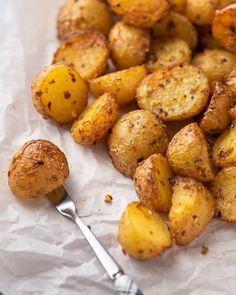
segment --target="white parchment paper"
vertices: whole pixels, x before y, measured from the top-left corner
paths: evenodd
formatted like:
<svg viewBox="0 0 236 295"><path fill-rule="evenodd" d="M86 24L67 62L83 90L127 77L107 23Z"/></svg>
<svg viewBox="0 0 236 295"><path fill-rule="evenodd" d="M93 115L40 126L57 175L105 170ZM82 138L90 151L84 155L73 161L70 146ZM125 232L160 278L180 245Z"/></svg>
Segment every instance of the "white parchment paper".
<svg viewBox="0 0 236 295"><path fill-rule="evenodd" d="M30 90L30 84L42 67L50 63L54 52L58 45L55 29L55 19L58 8L62 1L56 0L0 0L0 291L7 295L37 295L41 294L54 295L58 294L69 295L77 294L90 295L115 295L112 284L96 259L82 235L75 225L58 214L45 200L24 204L15 199L7 186L7 172L10 159L15 152L24 142L34 139L43 138L51 140L65 152L69 161L71 174L65 186L73 197L79 209L80 215L128 274L132 276L147 295L211 295L236 294L236 225L216 221L212 221L205 232L189 246L181 248L175 246L161 257L145 262L134 261L123 254L117 240L118 221L128 202L137 199L131 181L121 175L113 168L104 143L86 149L73 142L68 131L59 127L53 123L42 119L32 106ZM113 197L112 205L104 203L104 196L109 192ZM209 252L205 257L199 253L202 245L209 247Z"/></svg>

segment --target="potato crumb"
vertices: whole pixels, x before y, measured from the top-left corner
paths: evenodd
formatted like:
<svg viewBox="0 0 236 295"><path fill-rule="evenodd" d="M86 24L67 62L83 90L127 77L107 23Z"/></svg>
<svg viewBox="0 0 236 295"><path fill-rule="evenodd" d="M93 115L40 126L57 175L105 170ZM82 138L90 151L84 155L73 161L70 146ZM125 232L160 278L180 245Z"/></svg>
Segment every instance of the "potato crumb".
<svg viewBox="0 0 236 295"><path fill-rule="evenodd" d="M209 247L202 246L201 249L201 254L203 255L207 255L209 249L207 248Z"/></svg>
<svg viewBox="0 0 236 295"><path fill-rule="evenodd" d="M105 202L107 203L111 203L113 199L111 195L107 194L104 199Z"/></svg>

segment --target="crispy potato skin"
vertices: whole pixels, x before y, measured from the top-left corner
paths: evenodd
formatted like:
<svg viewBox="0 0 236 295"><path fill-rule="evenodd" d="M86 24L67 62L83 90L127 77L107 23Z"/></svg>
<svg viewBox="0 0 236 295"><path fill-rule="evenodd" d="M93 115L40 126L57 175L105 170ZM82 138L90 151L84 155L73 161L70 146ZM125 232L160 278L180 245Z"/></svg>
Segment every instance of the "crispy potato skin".
<svg viewBox="0 0 236 295"><path fill-rule="evenodd" d="M187 0L186 11L186 15L191 22L197 25L206 25L211 24L214 18L216 9L218 8L218 4L219 0Z"/></svg>
<svg viewBox="0 0 236 295"><path fill-rule="evenodd" d="M71 134L74 140L78 143L85 146L94 144L102 139L106 135L110 128L112 128L118 118L119 110L118 106L115 100L114 96L109 93L106 93L94 101L91 105L86 108L79 118L73 125L71 130Z"/></svg>
<svg viewBox="0 0 236 295"><path fill-rule="evenodd" d="M75 32L79 30L86 31L84 30L93 31L98 31L102 33L107 36L112 26L112 18L110 13L106 5L99 0L83 0L77 1L71 0L67 0L60 10L57 17L57 26L58 38L62 40L66 38L70 34Z"/></svg>
<svg viewBox="0 0 236 295"><path fill-rule="evenodd" d="M200 181L204 182L211 181L214 177L214 172L213 168L208 151L207 143L201 130L195 122L186 126L182 129L174 136L169 144L167 151L167 158L170 165L174 172L179 175L192 177Z"/></svg>
<svg viewBox="0 0 236 295"><path fill-rule="evenodd" d="M166 150L168 142L168 137L165 126L163 124L156 116L145 110L136 110L123 115L120 120L116 123L108 140L109 152L115 167L123 174L128 177L132 178L134 174L138 164L154 153L159 153L164 154Z"/></svg>
<svg viewBox="0 0 236 295"><path fill-rule="evenodd" d="M136 26L142 28L150 28L153 24L164 16L169 10L170 4L168 0L108 0L109 5L110 5L112 10L118 15L122 17L123 21L128 24Z"/></svg>
<svg viewBox="0 0 236 295"><path fill-rule="evenodd" d="M21 199L37 198L42 197L62 185L69 174L69 170L67 160L63 152L54 144L46 140L32 140L24 145L14 156L10 164L8 175L8 182L11 189L15 196Z"/></svg>
<svg viewBox="0 0 236 295"><path fill-rule="evenodd" d="M235 199L236 193L236 167L229 167L221 170L217 175L213 182L211 183L210 190L212 194L215 198L215 205L216 207L215 212L215 216L220 219L222 220L231 222L236 221L236 197Z"/></svg>
<svg viewBox="0 0 236 295"><path fill-rule="evenodd" d="M192 178L177 176L173 188L172 206L169 214L170 224L170 228L177 245L182 246L189 244L192 241L200 234L212 218L214 214L214 199L210 193L203 185Z"/></svg>
<svg viewBox="0 0 236 295"><path fill-rule="evenodd" d="M137 202L134 202L128 205L120 220L119 226L119 230L118 239L124 251L130 256L137 259L144 260L149 259L153 257L161 255L164 251L172 246L172 237L169 228L159 216L158 214Z"/></svg>
<svg viewBox="0 0 236 295"><path fill-rule="evenodd" d="M193 117L201 111L207 103L210 91L210 88L208 80L203 71L191 65L185 64L180 64L169 68L165 68L161 70L158 70L144 78L139 85L137 89L137 98L138 104L141 109L145 109L152 112L160 117L163 121L175 121L182 120Z"/></svg>
<svg viewBox="0 0 236 295"><path fill-rule="evenodd" d="M170 182L173 176L173 174L165 157L160 154L154 154L140 164L137 168L134 175L134 185L136 192L138 195L141 203L146 206L152 210L162 211L165 212L169 212L171 206L172 194L172 186Z"/></svg>
<svg viewBox="0 0 236 295"><path fill-rule="evenodd" d="M236 4L231 4L233 5L228 6L224 9L217 12L213 22L212 28L213 36L221 43L223 47L230 51L234 53L236 53Z"/></svg>
<svg viewBox="0 0 236 295"><path fill-rule="evenodd" d="M232 93L227 86L218 81L213 84L213 94L211 98L210 103L202 118L200 122L200 127L205 133L210 134L216 134L221 132L230 125L230 116L229 111L233 104L234 99Z"/></svg>
<svg viewBox="0 0 236 295"><path fill-rule="evenodd" d="M230 89L233 93L236 98L236 66L235 66L231 73L229 75L226 80L226 84Z"/></svg>
<svg viewBox="0 0 236 295"><path fill-rule="evenodd" d="M63 64L56 64L43 69L43 70L32 84L32 97L34 105L37 110L43 117L52 119L59 123L70 123L74 121L79 115L87 105L88 91L88 87L75 70Z"/></svg>
<svg viewBox="0 0 236 295"><path fill-rule="evenodd" d="M193 65L194 65L200 68L205 72L207 76L210 81L215 81L213 80L222 81L222 83L236 65L236 56L233 54L225 50L221 49L207 49L203 51L203 52L196 55L193 60Z"/></svg>
<svg viewBox="0 0 236 295"><path fill-rule="evenodd" d="M96 77L100 76L106 70L109 56L109 47L105 37L99 32L79 32L66 39L57 50L54 55L53 63L61 62L73 67L80 75L83 80L89 80Z"/></svg>
<svg viewBox="0 0 236 295"><path fill-rule="evenodd" d="M144 62L146 55L149 50L150 46L150 35L149 31L143 29L128 25L121 21L114 25L110 32L109 37L109 42L111 50L111 56L113 61L117 68L121 70L142 64Z"/></svg>
<svg viewBox="0 0 236 295"><path fill-rule="evenodd" d="M197 31L193 24L189 21L187 17L178 13L174 12L170 12L168 15L157 22L155 24L152 28L153 38L170 36L174 37L178 37L186 41L189 45L191 49L195 49L198 43L198 36Z"/></svg>
<svg viewBox="0 0 236 295"><path fill-rule="evenodd" d="M136 89L141 80L148 74L147 68L145 66L141 65L124 70L116 72L111 73L97 78L90 81L90 88L92 93L97 97L98 97L104 93L108 92L112 94L116 97L116 101L120 107L122 107L131 103L135 100Z"/></svg>

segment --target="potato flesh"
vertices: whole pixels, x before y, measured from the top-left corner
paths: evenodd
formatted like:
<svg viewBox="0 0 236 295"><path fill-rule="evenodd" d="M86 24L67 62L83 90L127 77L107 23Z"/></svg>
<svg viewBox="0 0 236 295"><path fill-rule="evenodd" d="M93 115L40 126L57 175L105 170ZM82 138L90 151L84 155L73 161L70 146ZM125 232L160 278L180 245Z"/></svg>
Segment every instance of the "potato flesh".
<svg viewBox="0 0 236 295"><path fill-rule="evenodd" d="M88 94L88 87L75 70L65 65L61 64L56 64L45 69L32 84L32 91L33 101L36 108L44 117L51 118L60 123L68 123L72 122L76 119L86 106L87 102Z"/></svg>
<svg viewBox="0 0 236 295"><path fill-rule="evenodd" d="M168 163L165 157L160 154L154 154L147 159L137 167L134 177L134 183L135 189L137 193L142 204L153 210L159 210L165 212L169 212L171 206L172 192L173 194L172 187L170 182L173 175Z"/></svg>
<svg viewBox="0 0 236 295"><path fill-rule="evenodd" d="M121 218L119 225L119 230L118 239L124 251L129 255L134 258L139 259L149 259L156 256L160 255L167 249L172 246L172 237L167 225L164 222L155 212L153 212L146 207L136 202L132 202L134 203L129 204L126 209Z"/></svg>
<svg viewBox="0 0 236 295"><path fill-rule="evenodd" d="M71 134L74 140L78 143L85 146L89 145L94 144L102 139L106 135L110 128L114 125L119 113L119 109L114 97L110 93L105 93L91 104L92 105L88 106L79 118L73 125L71 130Z"/></svg>
<svg viewBox="0 0 236 295"><path fill-rule="evenodd" d="M181 64L168 69L168 68L154 72L142 80L137 89L137 99L139 107L149 111L159 116L163 121L175 121L182 120L193 117L202 110L207 102L210 91L208 80L203 72L195 67L185 64Z"/></svg>
<svg viewBox="0 0 236 295"><path fill-rule="evenodd" d="M213 20L215 15L215 11L218 7L218 0L187 0L186 11L186 15L191 22L197 25L206 25L211 24Z"/></svg>
<svg viewBox="0 0 236 295"><path fill-rule="evenodd" d="M178 176L176 179L173 189L172 206L170 210L169 216L170 222L170 228L177 245L183 246L188 244L196 238L203 230L212 218L214 214L214 199L210 193L202 184L191 178L183 177Z"/></svg>

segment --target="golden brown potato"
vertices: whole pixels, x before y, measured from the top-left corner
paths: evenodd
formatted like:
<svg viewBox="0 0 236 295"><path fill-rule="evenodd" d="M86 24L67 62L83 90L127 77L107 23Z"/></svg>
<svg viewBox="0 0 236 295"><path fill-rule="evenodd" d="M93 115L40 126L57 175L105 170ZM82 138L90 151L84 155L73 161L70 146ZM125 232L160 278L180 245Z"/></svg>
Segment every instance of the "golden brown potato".
<svg viewBox="0 0 236 295"><path fill-rule="evenodd" d="M202 118L200 122L200 128L205 132L203 133L212 134L216 134L221 132L230 125L230 117L229 112L233 102L233 97L232 93L228 88L228 87L220 82L216 81L213 85L213 94L211 98L210 103L207 109L204 113Z"/></svg>
<svg viewBox="0 0 236 295"><path fill-rule="evenodd" d="M79 30L86 31L84 30L93 31L98 31L102 33L107 36L112 26L112 18L109 10L103 2L99 0L82 0L78 1L72 0L67 0L61 8L57 17L57 26L58 38L62 40L66 38L70 34L75 32Z"/></svg>
<svg viewBox="0 0 236 295"><path fill-rule="evenodd" d="M128 24L136 26L142 28L150 28L155 22L163 17L168 11L170 7L170 4L168 0L112 0L108 0L112 10L119 16L121 16L124 21Z"/></svg>
<svg viewBox="0 0 236 295"><path fill-rule="evenodd" d="M155 39L152 43L149 54L148 53L146 65L148 69L152 72L156 71L165 67L170 67L183 62L189 63L191 60L191 51L187 42L182 39L178 38L170 37Z"/></svg>
<svg viewBox="0 0 236 295"><path fill-rule="evenodd" d="M135 189L137 193L142 204L146 206L152 210L159 210L165 212L169 212L171 206L172 194L172 186L170 182L173 176L172 172L167 161L165 157L160 154L154 154L140 164L137 168L134 175L134 183Z"/></svg>
<svg viewBox="0 0 236 295"><path fill-rule="evenodd" d="M138 164L154 153L159 153L163 154L166 150L168 142L168 137L165 126L163 124L157 117L148 111L140 110L136 110L123 115L113 128L110 136L108 142L109 151L114 165L119 171L128 177L132 178L134 174Z"/></svg>
<svg viewBox="0 0 236 295"><path fill-rule="evenodd" d="M103 74L107 67L108 60L109 56L109 49L108 44L104 36L101 33L93 31L95 32L80 32L73 35L64 41L60 47L59 47L54 55L53 63L61 62L69 65L75 68L80 75L82 79L87 80L94 78Z"/></svg>
<svg viewBox="0 0 236 295"><path fill-rule="evenodd" d="M186 11L186 15L191 22L197 25L204 25L211 24L214 18L216 9L217 9L219 0L187 0Z"/></svg>
<svg viewBox="0 0 236 295"><path fill-rule="evenodd" d="M236 125L233 123L230 128L225 130L217 139L213 147L213 161L216 166L224 168L232 166L236 166Z"/></svg>
<svg viewBox="0 0 236 295"><path fill-rule="evenodd" d="M172 7L171 7L173 11L180 13L185 13L187 0L172 0Z"/></svg>
<svg viewBox="0 0 236 295"><path fill-rule="evenodd" d="M111 50L111 56L114 63L118 69L124 69L139 65L143 63L145 59L146 55L149 50L150 46L150 35L148 31L143 29L128 25L121 21L114 25L110 32L109 37L109 42Z"/></svg>
<svg viewBox="0 0 236 295"><path fill-rule="evenodd" d="M173 187L172 207L171 207L169 215L171 231L176 242L176 244L181 246L189 244L192 241L201 233L212 218L214 214L214 199L210 193L203 185L192 178L178 176L175 180Z"/></svg>
<svg viewBox="0 0 236 295"><path fill-rule="evenodd" d="M210 81L218 80L223 82L224 80L229 74L232 71L236 64L236 56L233 54L222 49L207 49L203 51L203 52L196 55L193 60L193 65L194 65L202 69L203 69L207 76Z"/></svg>
<svg viewBox="0 0 236 295"><path fill-rule="evenodd" d="M236 98L236 66L235 66L231 73L229 75L226 80L226 84L230 89L233 93Z"/></svg>
<svg viewBox="0 0 236 295"><path fill-rule="evenodd" d="M231 4L233 5L228 6L224 9L217 12L213 22L212 28L213 36L221 43L223 47L230 51L231 51L236 54L236 4Z"/></svg>
<svg viewBox="0 0 236 295"><path fill-rule="evenodd" d="M199 26L198 29L199 36L200 40L200 44L202 49L214 49L218 48L218 49L222 48L222 47L218 41L213 37L212 32L212 28L210 25L206 25L204 26Z"/></svg>
<svg viewBox="0 0 236 295"><path fill-rule="evenodd" d="M236 190L236 167L229 167L221 170L217 175L213 182L211 183L210 190L212 194L215 198L215 216L222 220L232 222L232 221L236 221Z"/></svg>
<svg viewBox="0 0 236 295"><path fill-rule="evenodd" d="M153 35L155 38L158 37L164 37L169 36L178 37L186 41L189 45L191 49L192 49L196 48L198 41L198 36L197 31L193 24L183 15L179 14L180 13L171 12L171 13L157 22L152 28Z"/></svg>
<svg viewBox="0 0 236 295"><path fill-rule="evenodd" d="M167 151L167 158L169 163L171 167L175 173L180 175L192 177L200 181L206 182L211 181L214 177L214 172L213 168L208 151L207 143L201 130L195 122L186 126L177 133L173 138L169 144Z"/></svg>
<svg viewBox="0 0 236 295"><path fill-rule="evenodd" d="M32 84L32 97L34 105L37 110L43 117L47 118L51 118L60 123L69 123L74 121L79 115L87 105L88 92L88 88L85 82L81 78L79 74L72 68L63 64L57 64L44 68L37 78Z"/></svg>
<svg viewBox="0 0 236 295"><path fill-rule="evenodd" d="M74 140L78 143L85 146L94 144L102 139L106 135L110 128L112 128L116 121L119 113L119 109L117 104L113 95L109 93L105 93L86 108L77 121L75 121L73 125L71 130L71 134Z"/></svg>
<svg viewBox="0 0 236 295"><path fill-rule="evenodd" d="M218 0L218 9L222 9L232 4L236 3L236 0Z"/></svg>
<svg viewBox="0 0 236 295"><path fill-rule="evenodd" d="M151 210L137 202L132 202L134 203L129 204L123 214L120 220L119 226L119 230L118 239L122 247L124 252L128 253L128 255L134 258L143 260L152 258L153 257L161 255L164 251L172 246L172 237L169 228L159 216L157 213L151 211Z"/></svg>
<svg viewBox="0 0 236 295"><path fill-rule="evenodd" d="M169 68L164 68L149 75L142 80L137 89L137 98L138 104L141 109L145 109L159 116L163 121L175 121L182 120L193 117L203 109L208 100L210 89L208 80L203 71L191 65L185 64L180 64Z"/></svg>
<svg viewBox="0 0 236 295"><path fill-rule="evenodd" d="M122 107L129 104L135 100L136 89L141 80L146 76L148 72L145 66L141 65L143 66L138 66L134 67L124 70L116 72L110 73L106 75L99 77L90 81L90 88L95 97L99 97L101 95L106 92L110 92L112 94L116 97L116 101L120 107Z"/></svg>
<svg viewBox="0 0 236 295"><path fill-rule="evenodd" d="M11 189L15 196L21 199L36 198L42 197L62 185L69 174L69 170L67 160L63 152L54 144L46 140L32 140L24 145L14 156L10 164L8 175L8 182Z"/></svg>

